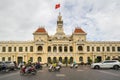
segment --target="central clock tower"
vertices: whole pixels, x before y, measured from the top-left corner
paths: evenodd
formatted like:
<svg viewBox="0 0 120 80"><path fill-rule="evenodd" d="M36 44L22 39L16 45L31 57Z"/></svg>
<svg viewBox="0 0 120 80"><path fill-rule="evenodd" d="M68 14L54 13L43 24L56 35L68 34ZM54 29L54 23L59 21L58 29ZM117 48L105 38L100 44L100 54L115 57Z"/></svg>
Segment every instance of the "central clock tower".
<svg viewBox="0 0 120 80"><path fill-rule="evenodd" d="M63 30L63 22L62 17L60 12L59 14L57 22L57 25L56 34L54 35L59 36L65 35L64 31Z"/></svg>

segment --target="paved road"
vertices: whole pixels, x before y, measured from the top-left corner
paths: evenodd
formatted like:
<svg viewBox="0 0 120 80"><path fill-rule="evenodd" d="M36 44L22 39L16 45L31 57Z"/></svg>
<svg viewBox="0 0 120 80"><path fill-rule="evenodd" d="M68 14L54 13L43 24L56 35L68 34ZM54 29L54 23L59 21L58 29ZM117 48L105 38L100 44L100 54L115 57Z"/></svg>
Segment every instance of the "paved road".
<svg viewBox="0 0 120 80"><path fill-rule="evenodd" d="M19 71L16 71L8 73L3 73L5 74L1 73L3 74L0 73L0 80L120 80L120 70L116 71L116 70L109 69L95 70L88 68L90 67L84 67L86 66L82 67L82 66L77 69L63 68L62 68L60 72L48 72L47 68L45 68L42 70L38 71L37 75L28 75L20 76Z"/></svg>

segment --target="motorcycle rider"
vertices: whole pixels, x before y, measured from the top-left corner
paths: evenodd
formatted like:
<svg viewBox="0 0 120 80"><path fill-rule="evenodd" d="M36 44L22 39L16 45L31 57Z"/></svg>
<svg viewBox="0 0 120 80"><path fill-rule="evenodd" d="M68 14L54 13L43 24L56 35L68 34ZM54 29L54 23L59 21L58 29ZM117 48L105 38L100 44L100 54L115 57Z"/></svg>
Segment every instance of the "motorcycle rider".
<svg viewBox="0 0 120 80"><path fill-rule="evenodd" d="M61 60L60 62L59 60L58 65L61 69L62 65Z"/></svg>
<svg viewBox="0 0 120 80"><path fill-rule="evenodd" d="M74 60L73 64L73 68L76 64L76 63Z"/></svg>
<svg viewBox="0 0 120 80"><path fill-rule="evenodd" d="M28 64L27 64L23 66L22 67L22 71L25 73L29 71L32 66L32 65L31 61L28 61Z"/></svg>
<svg viewBox="0 0 120 80"><path fill-rule="evenodd" d="M54 69L56 68L57 64L58 63L53 63L52 65Z"/></svg>
<svg viewBox="0 0 120 80"><path fill-rule="evenodd" d="M70 68L77 68L78 66L76 62L74 61L70 66Z"/></svg>
<svg viewBox="0 0 120 80"><path fill-rule="evenodd" d="M59 71L61 67L60 66L58 63L55 63L51 64L48 70L50 71L48 72L55 71Z"/></svg>
<svg viewBox="0 0 120 80"><path fill-rule="evenodd" d="M24 66L23 66L20 72L20 75L29 74L34 74L32 75L36 74L37 70L36 72L35 66L31 64L32 65L28 64Z"/></svg>
<svg viewBox="0 0 120 80"><path fill-rule="evenodd" d="M33 68L32 63L31 61L28 61L28 64L26 66L25 72L28 72L29 71L32 66Z"/></svg>

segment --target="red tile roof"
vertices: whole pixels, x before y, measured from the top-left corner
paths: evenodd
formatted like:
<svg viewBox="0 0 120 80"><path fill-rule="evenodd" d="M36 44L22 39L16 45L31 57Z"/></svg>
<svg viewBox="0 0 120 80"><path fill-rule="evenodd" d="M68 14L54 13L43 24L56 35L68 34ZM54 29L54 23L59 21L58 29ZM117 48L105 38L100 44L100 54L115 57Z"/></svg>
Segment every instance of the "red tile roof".
<svg viewBox="0 0 120 80"><path fill-rule="evenodd" d="M74 33L85 33L86 34L81 28L77 27L76 29L75 27Z"/></svg>
<svg viewBox="0 0 120 80"><path fill-rule="evenodd" d="M45 28L41 27L40 27L34 32L46 33L46 32Z"/></svg>

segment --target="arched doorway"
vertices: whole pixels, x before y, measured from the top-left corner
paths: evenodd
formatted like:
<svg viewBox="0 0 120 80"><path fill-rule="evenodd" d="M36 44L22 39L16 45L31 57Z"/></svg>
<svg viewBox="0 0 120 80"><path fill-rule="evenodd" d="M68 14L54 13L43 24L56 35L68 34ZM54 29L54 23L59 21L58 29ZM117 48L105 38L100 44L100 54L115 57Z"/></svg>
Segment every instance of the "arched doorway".
<svg viewBox="0 0 120 80"><path fill-rule="evenodd" d="M47 60L48 63L53 63L51 61L51 57L48 57Z"/></svg>
<svg viewBox="0 0 120 80"><path fill-rule="evenodd" d="M40 57L38 57L38 62L41 62L42 60L42 58Z"/></svg>
<svg viewBox="0 0 120 80"><path fill-rule="evenodd" d="M97 56L97 62L101 62L102 61L102 57L101 56Z"/></svg>
<svg viewBox="0 0 120 80"><path fill-rule="evenodd" d="M57 62L57 58L55 57L53 57L53 63L56 63Z"/></svg>
<svg viewBox="0 0 120 80"><path fill-rule="evenodd" d="M62 57L59 57L59 61L62 62Z"/></svg>
<svg viewBox="0 0 120 80"><path fill-rule="evenodd" d="M73 63L73 57L70 57L70 62L68 63Z"/></svg>
<svg viewBox="0 0 120 80"><path fill-rule="evenodd" d="M80 63L81 62L83 62L83 57L81 55L79 58Z"/></svg>
<svg viewBox="0 0 120 80"><path fill-rule="evenodd" d="M68 63L68 57L65 57L64 59L64 63Z"/></svg>
<svg viewBox="0 0 120 80"><path fill-rule="evenodd" d="M32 63L33 61L33 57L30 57L30 59L29 59Z"/></svg>
<svg viewBox="0 0 120 80"><path fill-rule="evenodd" d="M18 57L17 60L18 64L22 62L23 62L23 57Z"/></svg>

